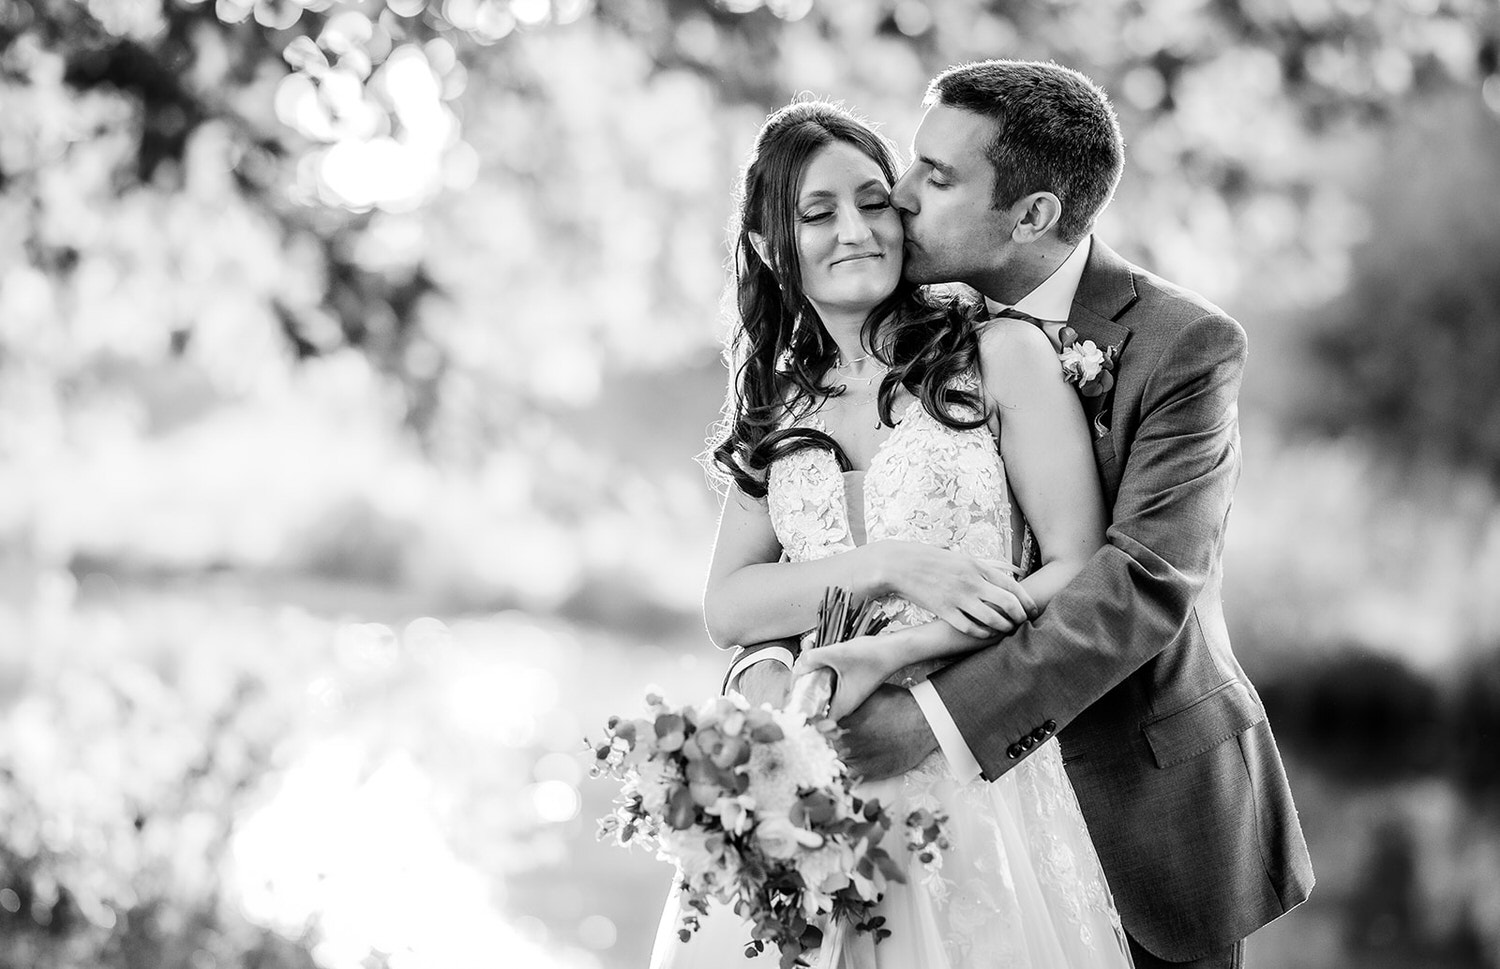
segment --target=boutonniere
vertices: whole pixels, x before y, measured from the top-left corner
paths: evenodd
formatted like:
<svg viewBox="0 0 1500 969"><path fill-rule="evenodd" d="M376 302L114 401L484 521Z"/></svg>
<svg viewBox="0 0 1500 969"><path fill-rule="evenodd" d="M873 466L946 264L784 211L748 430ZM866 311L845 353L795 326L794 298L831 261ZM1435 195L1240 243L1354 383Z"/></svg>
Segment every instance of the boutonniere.
<svg viewBox="0 0 1500 969"><path fill-rule="evenodd" d="M1059 333L1059 341L1062 348L1058 355L1066 382L1074 384L1082 396L1090 398L1100 397L1109 391L1114 385L1113 371L1119 347L1115 346L1098 347L1092 340L1079 341L1077 332L1071 326L1064 326Z"/></svg>

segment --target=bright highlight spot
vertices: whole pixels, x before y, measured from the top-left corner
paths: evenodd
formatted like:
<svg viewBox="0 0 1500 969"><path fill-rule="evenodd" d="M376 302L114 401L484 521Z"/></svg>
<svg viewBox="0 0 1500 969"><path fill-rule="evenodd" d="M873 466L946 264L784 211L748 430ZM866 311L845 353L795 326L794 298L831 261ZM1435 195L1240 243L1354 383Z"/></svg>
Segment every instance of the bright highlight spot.
<svg viewBox="0 0 1500 969"><path fill-rule="evenodd" d="M617 932L615 924L605 916L599 915L591 915L582 920L579 926L578 933L580 939L584 945L596 950L604 950L613 947L617 938Z"/></svg>
<svg viewBox="0 0 1500 969"><path fill-rule="evenodd" d="M533 785L529 790L535 812L544 821L558 823L568 821L577 816L581 807L581 799L577 790L573 785L557 780L549 780Z"/></svg>
<svg viewBox="0 0 1500 969"><path fill-rule="evenodd" d="M543 23L549 18L551 11L551 5L550 0L512 0L510 7L511 12L520 23L529 26L534 26Z"/></svg>
<svg viewBox="0 0 1500 969"><path fill-rule="evenodd" d="M233 842L233 884L246 917L296 939L312 927L320 940L313 955L324 969L360 969L376 951L403 969L487 969L498 965L559 969L566 964L504 920L492 904L493 881L456 858L433 808L430 779L406 756L392 756L366 777L365 753L353 743L330 741L313 750L289 771L276 798L246 821ZM555 790L543 798L561 803Z"/></svg>

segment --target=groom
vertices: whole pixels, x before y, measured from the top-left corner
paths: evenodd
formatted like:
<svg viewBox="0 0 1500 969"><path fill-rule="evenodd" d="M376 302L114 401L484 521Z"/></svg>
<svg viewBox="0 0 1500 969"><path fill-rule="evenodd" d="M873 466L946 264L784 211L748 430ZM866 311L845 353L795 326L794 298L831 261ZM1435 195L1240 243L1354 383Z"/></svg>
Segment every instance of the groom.
<svg viewBox="0 0 1500 969"><path fill-rule="evenodd" d="M1306 899L1314 882L1310 862L1277 748L1258 695L1231 651L1221 605L1221 561L1227 517L1240 468L1237 398L1247 349L1241 326L1205 299L1131 265L1090 233L1119 179L1124 155L1117 120L1103 92L1083 75L1051 63L991 61L951 68L932 81L913 145L914 160L892 191L906 227L906 276L919 283L959 281L978 289L996 315L1018 315L1041 326L1057 345L1074 339L1113 349L1108 379L1097 379L1083 401L1112 523L1104 546L1040 617L999 642L954 662L911 690L885 686L842 723L851 767L870 779L900 774L941 748L958 778L997 780L1055 732L1139 967L1176 966L1234 969L1243 965L1245 937ZM781 675L773 664L740 660L744 678Z"/></svg>

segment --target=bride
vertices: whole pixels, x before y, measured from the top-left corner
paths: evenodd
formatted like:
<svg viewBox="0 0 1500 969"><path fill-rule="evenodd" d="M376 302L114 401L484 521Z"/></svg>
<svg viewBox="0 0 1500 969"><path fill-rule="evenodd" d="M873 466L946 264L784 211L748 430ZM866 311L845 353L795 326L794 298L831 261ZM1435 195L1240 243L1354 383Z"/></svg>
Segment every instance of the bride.
<svg viewBox="0 0 1500 969"><path fill-rule="evenodd" d="M823 589L835 585L882 601L894 621L881 635L806 652L797 667L832 666L839 672L832 714L843 717L883 682L913 685L953 657L989 643L1043 608L1103 542L1105 515L1082 410L1044 333L1020 319L975 322L975 306L956 299L943 302L902 280L903 228L889 195L896 176L894 151L886 140L838 105L801 99L770 116L758 135L740 185L735 256L738 322L731 340L732 374L726 427L712 457L729 484L704 601L709 632L720 645L793 637L813 626ZM1113 969L1130 965L1120 924L1054 739L995 782L957 782L939 752L905 775L860 786L901 818L921 807L947 814L951 844L938 873L927 872L891 835L887 850L907 867L905 884L892 884L877 911L892 934L876 946L871 935L837 927L839 945L825 943L819 964L857 969L980 969ZM716 908L687 942L679 941L675 894L663 917L651 965L664 969L741 965L750 929L731 912ZM752 963L776 964L773 946Z"/></svg>

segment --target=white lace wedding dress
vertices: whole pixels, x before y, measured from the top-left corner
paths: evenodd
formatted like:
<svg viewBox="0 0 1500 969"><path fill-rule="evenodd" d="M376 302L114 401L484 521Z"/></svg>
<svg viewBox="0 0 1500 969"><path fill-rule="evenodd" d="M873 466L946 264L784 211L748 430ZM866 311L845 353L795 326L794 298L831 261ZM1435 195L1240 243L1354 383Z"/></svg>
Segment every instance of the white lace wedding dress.
<svg viewBox="0 0 1500 969"><path fill-rule="evenodd" d="M957 783L940 751L903 776L861 785L864 796L878 797L898 821L921 806L946 812L952 841L938 877L931 877L902 845L899 822L887 836L885 848L906 868L907 884L892 884L878 910L892 934L877 945L868 934L843 930L842 946L826 944L816 965L828 969L1116 969L1131 966L1123 932L1072 788L1064 770L1056 739L1051 739L996 782ZM862 511L867 540L901 539L963 550L977 557L1011 559L1012 518L1004 470L992 435L983 428L959 432L940 424L913 399L863 475ZM778 460L770 470L768 497L770 519L791 561L816 559L854 548L858 522L850 523L845 476L826 449L807 449ZM687 944L676 939L679 916L675 892L663 915L652 960L653 969L778 965L775 947L747 962L742 953L750 929L727 909L717 907ZM894 597L886 603L897 627L928 621L932 614ZM899 671L890 681L910 684L943 664L932 663ZM829 965L833 949L841 949L836 965ZM820 427L815 416L803 425Z"/></svg>

